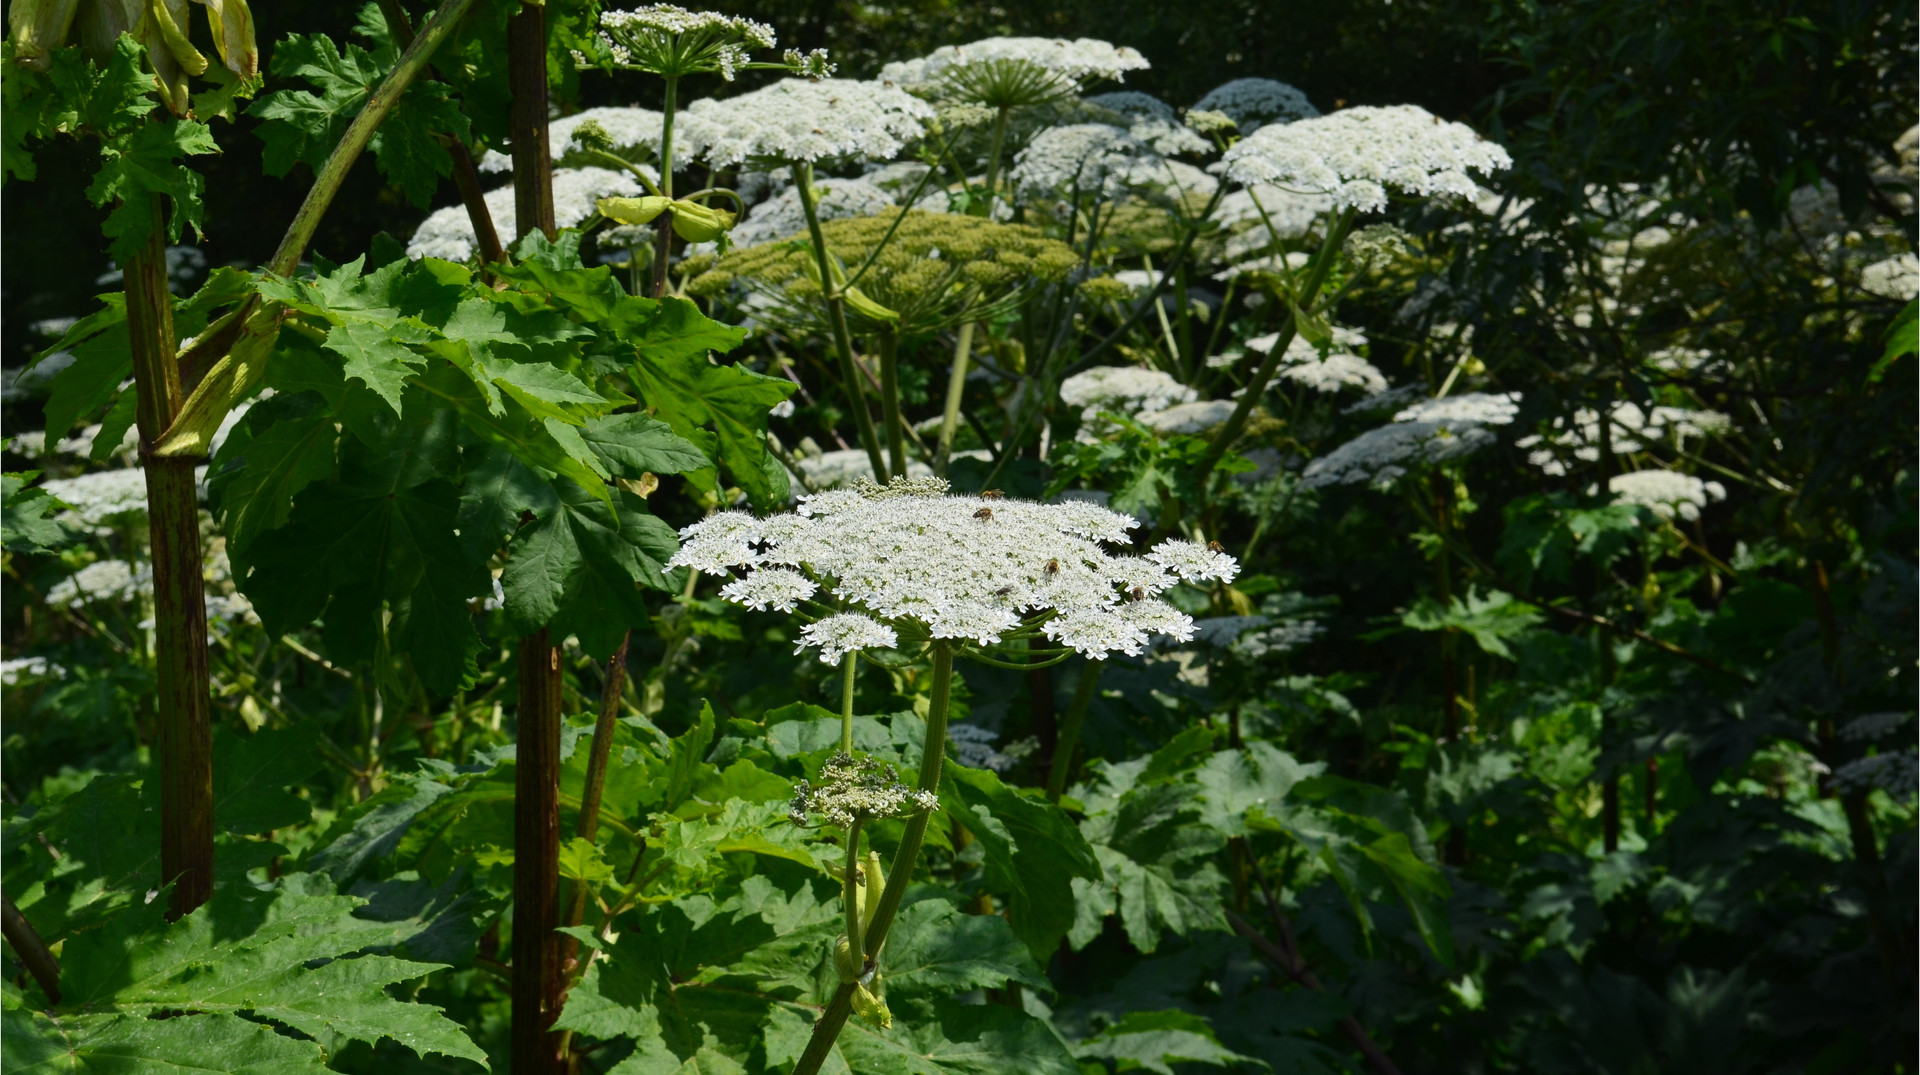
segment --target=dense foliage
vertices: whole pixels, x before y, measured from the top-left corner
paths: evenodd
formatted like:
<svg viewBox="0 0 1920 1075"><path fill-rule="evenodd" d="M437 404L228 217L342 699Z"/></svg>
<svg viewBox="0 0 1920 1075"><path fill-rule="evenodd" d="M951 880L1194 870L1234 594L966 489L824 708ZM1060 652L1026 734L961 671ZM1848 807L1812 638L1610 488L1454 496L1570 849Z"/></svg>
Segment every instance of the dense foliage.
<svg viewBox="0 0 1920 1075"><path fill-rule="evenodd" d="M9 1070L853 1072L1909 1072L1920 1070L1916 993L1916 195L1916 14L1902 5L1352 3L1280 23L1259 5L1040 4L1014 17L979 5L763 5L727 15L508 0L383 1L283 27L236 0L15 0L0 73L10 233L23 205L57 207L58 264L106 291L83 307L9 242L8 331L5 407L1 1057Z"/></svg>

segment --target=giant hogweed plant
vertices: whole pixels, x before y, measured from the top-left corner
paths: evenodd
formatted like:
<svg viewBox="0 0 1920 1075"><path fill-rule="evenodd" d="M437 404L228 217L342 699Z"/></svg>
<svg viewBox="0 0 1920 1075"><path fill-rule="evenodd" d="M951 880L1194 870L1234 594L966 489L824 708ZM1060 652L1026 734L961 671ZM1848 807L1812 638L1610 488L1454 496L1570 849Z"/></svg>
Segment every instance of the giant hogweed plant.
<svg viewBox="0 0 1920 1075"><path fill-rule="evenodd" d="M1087 91L1146 65L1135 51L1095 40L987 39L848 80L817 53L761 63L772 29L721 14L452 0L415 31L402 3L366 8L353 46L297 35L277 45L269 71L319 89L278 88L254 105L273 170L311 166L317 181L273 263L170 299L161 222L198 220L197 177L173 157L213 144L159 103L230 114L246 60L202 99L177 93L185 39L152 14L104 56L61 45L60 5L20 5L7 83L9 176L23 176L34 137L98 137L111 236L145 240L127 261L127 293L64 333L43 448L87 416L102 460L135 425L150 495L102 507L83 477L7 488L6 545L18 565L53 548L82 569L46 593L74 629L133 640L121 693L160 764L45 788L7 820L7 1064L74 1069L190 1061L236 1070L390 1066L430 1054L542 1070L984 1071L1220 1067L1397 1069L1391 1056L1475 1020L1493 991L1618 1002L1618 981L1565 970L1593 939L1594 908L1566 895L1587 827L1611 884L1641 892L1668 795L1710 794L1648 776L1644 819L1621 804L1626 764L1728 751L1728 728L1687 749L1654 697L1679 665L1717 685L1745 682L1768 657L1727 633L1757 596L1708 617L1675 593L1748 585L1776 552L1718 556L1699 524L1730 481L1787 483L1696 385L1703 356L1625 345L1619 332L1676 281L1669 205L1595 193L1584 289L1556 329L1610 363L1537 393L1471 300L1477 244L1530 243L1526 211L1481 189L1509 164L1501 148L1412 106L1319 113L1292 86L1237 79L1181 113L1144 93ZM1442 680L1438 714L1355 709L1362 677L1302 675L1292 664L1332 605L1282 584L1315 505L1383 491L1406 515L1424 583L1381 624ZM1879 826L1907 809L1890 715L1817 727L1834 809L1796 791L1793 810L1871 869ZM341 263L305 249L344 172L362 149L419 205L450 175L463 204ZM1475 545L1481 464L1511 425L1532 469L1574 485L1509 504L1497 555ZM662 109L603 108L548 124L549 77L658 92ZM1509 774L1522 763L1549 816L1529 837L1556 851L1508 865L1483 834L1540 812ZM775 67L793 77L741 94L682 102L682 80ZM1352 724L1403 759L1388 785L1351 779ZM1837 679L1867 657L1826 618L1816 661ZM1867 923L1884 954L1901 928L1885 893L1863 882ZM1577 1039L1536 999L1516 1023L1548 1043ZM1363 979L1419 991L1414 1015L1369 1001ZM1867 276L1844 244L1819 252L1842 281ZM1472 868L1515 870L1516 912ZM1641 1004L1680 1015L1693 979ZM9 682L76 676L44 657ZM992 719L1035 735L988 750ZM1809 755L1783 744L1758 763L1791 770ZM1505 1047L1549 1067L1557 1053L1519 1037ZM1595 579L1595 603L1557 598L1573 578ZM164 686L157 706L137 703L142 667ZM674 174L699 164L712 178L687 195ZM1741 243L1705 225L1687 243Z"/></svg>

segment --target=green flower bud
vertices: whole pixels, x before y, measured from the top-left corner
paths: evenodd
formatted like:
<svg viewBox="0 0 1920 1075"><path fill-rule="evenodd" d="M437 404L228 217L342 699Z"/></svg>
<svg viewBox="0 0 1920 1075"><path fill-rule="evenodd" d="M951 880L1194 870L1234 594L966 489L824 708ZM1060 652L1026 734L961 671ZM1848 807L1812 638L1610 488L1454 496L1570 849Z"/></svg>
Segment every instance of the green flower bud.
<svg viewBox="0 0 1920 1075"><path fill-rule="evenodd" d="M849 939L844 933L836 939L834 950L834 958L836 970L842 983L853 983L858 981L864 964L864 958L857 958L852 951Z"/></svg>
<svg viewBox="0 0 1920 1075"><path fill-rule="evenodd" d="M597 209L604 216L619 223L635 225L649 224L663 212L674 205L673 200L662 196L644 196L636 198L609 197L600 199L597 203Z"/></svg>
<svg viewBox="0 0 1920 1075"><path fill-rule="evenodd" d="M854 1013L864 1021L880 1029L890 1029L892 1021L890 1011L884 1001L865 986L856 983L852 1004Z"/></svg>

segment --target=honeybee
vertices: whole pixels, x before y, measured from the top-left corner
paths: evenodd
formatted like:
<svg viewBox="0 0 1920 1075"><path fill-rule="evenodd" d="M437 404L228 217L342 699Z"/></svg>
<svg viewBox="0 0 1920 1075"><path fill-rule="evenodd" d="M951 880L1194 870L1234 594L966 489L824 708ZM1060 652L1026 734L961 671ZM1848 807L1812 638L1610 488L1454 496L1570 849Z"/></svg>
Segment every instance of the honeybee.
<svg viewBox="0 0 1920 1075"><path fill-rule="evenodd" d="M1225 553L1225 548L1219 540L1208 541L1206 548L1209 552L1218 553Z"/></svg>
<svg viewBox="0 0 1920 1075"><path fill-rule="evenodd" d="M989 489L984 491L980 494L982 499L991 500L996 500L1004 498L1004 494L1002 490L996 489Z"/></svg>
<svg viewBox="0 0 1920 1075"><path fill-rule="evenodd" d="M983 521L991 521L993 517L993 513L991 507L983 507L974 513L974 517Z"/></svg>
<svg viewBox="0 0 1920 1075"><path fill-rule="evenodd" d="M1049 576L1056 575L1061 571L1058 559L1050 559L1046 564L1044 570Z"/></svg>
<svg viewBox="0 0 1920 1075"><path fill-rule="evenodd" d="M1135 585L1129 593L1130 599L1136 602L1144 600L1147 595L1143 587Z"/></svg>

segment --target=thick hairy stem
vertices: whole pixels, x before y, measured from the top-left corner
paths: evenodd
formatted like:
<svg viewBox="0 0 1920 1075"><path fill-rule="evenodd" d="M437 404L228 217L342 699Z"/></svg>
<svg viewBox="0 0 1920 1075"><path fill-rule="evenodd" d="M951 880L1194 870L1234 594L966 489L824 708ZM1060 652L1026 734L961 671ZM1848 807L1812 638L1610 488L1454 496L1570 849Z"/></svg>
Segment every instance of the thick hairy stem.
<svg viewBox="0 0 1920 1075"><path fill-rule="evenodd" d="M863 947L866 960L876 960L913 874L932 812L923 809L909 820L889 872L886 885L871 921L866 924ZM933 682L922 763L916 788L937 793L943 764L952 677L953 651L950 643L937 639L933 644ZM808 1044L792 1075L817 1075L851 1011L855 983L842 983L816 1024ZM850 871L855 860L849 855Z"/></svg>
<svg viewBox="0 0 1920 1075"><path fill-rule="evenodd" d="M557 1014L558 948L556 889L559 842L559 775L561 684L560 656L543 629L520 640L518 657L519 697L517 705L514 896L512 930L512 1070L541 1075L562 1071L557 1038L549 1029Z"/></svg>
<svg viewBox="0 0 1920 1075"><path fill-rule="evenodd" d="M1290 316L1281 329L1277 340L1247 386L1233 412L1211 441L1193 476L1196 487L1203 487L1208 477L1243 431L1254 407L1258 405L1268 385L1277 371L1299 326ZM1328 227L1325 241L1310 263L1296 302L1300 312L1310 313L1353 220L1352 210L1336 212Z"/></svg>
<svg viewBox="0 0 1920 1075"><path fill-rule="evenodd" d="M832 337L841 373L862 445L868 453L875 480L884 484L887 480L888 472L878 438L860 384L860 376L854 358L841 295L834 276L830 255L819 223L810 162L798 161L791 165L796 187L807 224L832 331Z"/></svg>
<svg viewBox="0 0 1920 1075"><path fill-rule="evenodd" d="M677 76L666 75L665 80L661 148L660 193L671 200L673 196L672 141L674 119L677 108ZM650 296L658 299L666 293L668 266L671 253L673 208L669 207L654 220L655 234L653 261L651 271Z"/></svg>
<svg viewBox="0 0 1920 1075"><path fill-rule="evenodd" d="M59 1005L62 998L58 985L59 964L35 929L9 898L0 893L0 925L5 938L53 1005Z"/></svg>
<svg viewBox="0 0 1920 1075"><path fill-rule="evenodd" d="M141 194L150 213L151 229L147 243L125 268L126 303L136 394L136 420L140 435L149 503L149 529L154 580L157 705L160 727L159 773L161 781L161 884L172 883L170 915L179 918L204 903L211 893L213 864L212 759L210 741L210 682L194 457L156 458L150 455L183 406L165 258L164 207L160 196Z"/></svg>
<svg viewBox="0 0 1920 1075"><path fill-rule="evenodd" d="M890 327L882 327L878 333L882 414L885 427L891 473L904 476L907 472L903 423L900 406L898 368L898 333Z"/></svg>
<svg viewBox="0 0 1920 1075"><path fill-rule="evenodd" d="M321 219L354 164L376 130L399 101L408 85L425 69L432 55L476 0L446 0L401 55L395 67L369 97L322 168L268 266L277 275L290 275L296 268ZM544 136L545 104L543 95L540 117L541 132ZM544 81L544 34L541 46L541 69ZM541 144L542 161L546 160L544 138Z"/></svg>
<svg viewBox="0 0 1920 1075"><path fill-rule="evenodd" d="M975 324L970 318L958 328L934 466L937 474L943 477L947 474L952 448L959 423Z"/></svg>
<svg viewBox="0 0 1920 1075"><path fill-rule="evenodd" d="M843 670L841 750L850 755L853 748L853 728L854 700L858 653L850 650L843 659Z"/></svg>
<svg viewBox="0 0 1920 1075"><path fill-rule="evenodd" d="M1083 668L1067 713L1060 724L1046 788L1048 800L1057 803L1063 794L1086 713L1096 692L1099 678L1104 669L1104 660L1091 660Z"/></svg>
<svg viewBox="0 0 1920 1075"><path fill-rule="evenodd" d="M512 93L509 134L514 178L517 239L538 228L550 239L556 234L548 137L549 94L547 85L545 7L525 2L508 21L508 68Z"/></svg>

